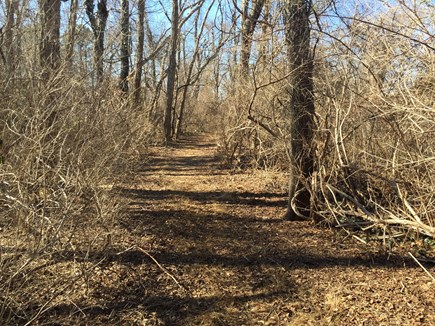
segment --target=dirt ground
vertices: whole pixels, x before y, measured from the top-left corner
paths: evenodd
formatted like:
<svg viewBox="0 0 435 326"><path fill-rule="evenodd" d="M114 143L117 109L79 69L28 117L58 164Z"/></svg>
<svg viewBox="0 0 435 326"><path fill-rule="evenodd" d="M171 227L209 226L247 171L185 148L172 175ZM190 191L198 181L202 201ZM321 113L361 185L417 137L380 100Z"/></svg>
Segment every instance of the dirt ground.
<svg viewBox="0 0 435 326"><path fill-rule="evenodd" d="M380 246L363 244L339 232L308 222L289 222L280 220L286 205L285 188L285 176L272 171L236 172L222 168L216 155L216 147L210 138L198 136L183 140L174 146L156 149L146 156L115 191L127 207L119 220L115 221L110 254L100 255L89 253L86 267L91 271L80 293L70 293L68 301L60 302L47 311L47 325L304 325L435 325L435 283L406 253L386 253ZM429 273L435 275L434 263L424 263Z"/></svg>

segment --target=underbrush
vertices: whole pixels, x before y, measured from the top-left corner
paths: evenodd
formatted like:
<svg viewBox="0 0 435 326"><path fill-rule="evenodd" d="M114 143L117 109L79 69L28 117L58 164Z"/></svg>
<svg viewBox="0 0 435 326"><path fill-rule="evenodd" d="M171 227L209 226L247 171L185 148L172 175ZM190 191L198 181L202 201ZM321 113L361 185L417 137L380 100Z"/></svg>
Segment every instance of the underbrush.
<svg viewBox="0 0 435 326"><path fill-rule="evenodd" d="M110 248L112 240L112 228L120 206L115 200L110 190L119 181L119 177L129 166L130 161L142 147L155 140L157 136L141 112L134 110L113 85L106 85L97 90L86 86L86 81L67 77L61 73L44 82L30 79L21 82L21 86L16 85L17 81L5 78L0 90L1 101L0 110L2 148L0 170L0 227L2 235L0 242L0 324L22 324L35 322L54 305L72 298L65 293L80 292L86 282L86 276L97 263L89 258Z"/></svg>
<svg viewBox="0 0 435 326"><path fill-rule="evenodd" d="M400 79L392 81L394 88L386 81L383 88L373 84L370 79L354 82L351 78L353 71L330 72L330 67L320 61L317 63L316 80L316 127L313 145L315 149L315 171L310 180L301 180L311 192L313 217L317 221L347 229L351 233L357 229L374 235L386 245L404 239L414 241L423 238L427 242L433 241L435 234L435 147L434 134L435 116L434 107L433 54L418 52L414 58L430 72L418 78L407 74L404 67ZM220 155L227 166L235 168L256 168L264 170L276 170L289 173L291 169L288 154L290 144L288 127L289 123L285 80L263 87L256 85L254 80L249 82L232 97L226 99L220 104L226 112L218 129ZM400 59L406 64L406 57Z"/></svg>

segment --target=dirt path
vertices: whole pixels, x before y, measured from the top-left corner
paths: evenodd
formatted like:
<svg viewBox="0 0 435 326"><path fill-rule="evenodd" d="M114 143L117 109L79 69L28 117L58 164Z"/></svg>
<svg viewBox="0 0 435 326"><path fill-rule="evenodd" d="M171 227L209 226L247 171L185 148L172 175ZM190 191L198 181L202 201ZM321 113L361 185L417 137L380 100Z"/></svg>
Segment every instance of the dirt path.
<svg viewBox="0 0 435 326"><path fill-rule="evenodd" d="M341 325L435 325L434 294L435 287L423 270L405 258L377 254L349 239L345 240L328 229L317 227L307 222L284 222L279 219L285 206L285 195L277 186L283 176L263 173L250 174L235 174L220 168L215 156L216 148L210 139L205 137L193 137L180 143L176 147L156 149L135 172L131 180L127 180L120 192L128 204L128 209L118 226L115 242L117 252L101 269L101 275L90 292L95 308L86 312L95 322L115 324L156 325L300 325L304 324Z"/></svg>

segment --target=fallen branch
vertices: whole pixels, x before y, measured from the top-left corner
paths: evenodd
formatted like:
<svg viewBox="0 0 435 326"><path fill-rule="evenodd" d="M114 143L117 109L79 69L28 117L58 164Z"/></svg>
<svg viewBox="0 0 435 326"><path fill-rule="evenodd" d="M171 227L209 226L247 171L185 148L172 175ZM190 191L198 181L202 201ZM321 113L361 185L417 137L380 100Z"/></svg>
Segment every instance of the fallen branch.
<svg viewBox="0 0 435 326"><path fill-rule="evenodd" d="M142 248L140 247L136 247L139 251L148 256L159 268L175 282L178 286L184 290L184 291L189 292L187 288L178 281L172 274L168 272L168 270L159 263L152 255Z"/></svg>
<svg viewBox="0 0 435 326"><path fill-rule="evenodd" d="M331 193L335 193L334 192L339 194L350 201L363 211L367 216L369 216L374 215L370 212L361 204L355 199L349 195L340 190L333 186L329 184L326 184L326 186Z"/></svg>
<svg viewBox="0 0 435 326"><path fill-rule="evenodd" d="M411 257L428 275L432 280L433 281L435 281L435 277L432 276L428 271L415 257L411 252L408 252L408 253Z"/></svg>

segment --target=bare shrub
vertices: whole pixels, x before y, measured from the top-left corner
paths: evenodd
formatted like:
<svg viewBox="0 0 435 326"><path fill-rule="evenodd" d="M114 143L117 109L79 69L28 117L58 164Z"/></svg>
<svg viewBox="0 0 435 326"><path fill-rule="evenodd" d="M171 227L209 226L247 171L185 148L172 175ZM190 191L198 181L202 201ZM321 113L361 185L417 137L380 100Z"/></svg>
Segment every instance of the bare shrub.
<svg viewBox="0 0 435 326"><path fill-rule="evenodd" d="M109 190L115 185L128 157L134 154L135 149L151 141L152 131L141 123L145 120L141 113L132 110L128 101L119 96L115 87L109 84L98 91L86 86L86 79L67 78L62 70L46 83L28 81L19 89L11 89L3 82L0 93L8 98L0 103L2 154L0 196L0 227L2 231L0 246L0 320L28 321L36 318L65 292L70 291L82 283L86 272L55 278L59 286L57 290L44 289L45 282L34 282L39 270L44 268L50 257L56 262L56 257L67 255L88 257L96 252L102 253L111 244L112 230L119 207ZM45 299L37 298L28 293L37 293L46 295ZM31 306L42 300L46 303L42 306Z"/></svg>
<svg viewBox="0 0 435 326"><path fill-rule="evenodd" d="M423 234L432 238L435 233L435 204L433 176L435 169L435 147L433 127L435 123L433 82L435 57L432 52L422 44L416 46L411 39L398 36L393 30L389 32L363 23L354 25L347 49L337 42L337 47L332 49L335 56L331 61L340 63L332 68L328 62L318 68L318 101L319 130L316 136L318 151L318 172L313 179L313 192L317 197L315 201L317 213L327 220L333 220L335 224L372 230L382 230L384 241L392 236L401 238ZM365 61L357 67L351 64L355 57L347 50L355 47ZM372 37L364 37L370 33ZM401 24L393 20L394 24Z"/></svg>
<svg viewBox="0 0 435 326"><path fill-rule="evenodd" d="M417 237L421 234L430 237L434 236L435 219L434 174L435 170L434 113L435 65L431 32L426 27L433 17L433 10L427 6L415 7L401 2L375 14L369 12L345 18L342 25L325 26L325 30L315 32L319 40L316 53L315 88L317 129L315 133L316 171L311 180L304 180L312 195L312 208L316 218L337 225L386 233L401 238ZM247 77L229 81L225 86L227 96L220 103L223 113L218 129L222 156L230 166L278 167L286 171L290 165L287 155L289 147L289 118L287 102L290 87L286 73L286 64L278 55L265 70L260 59ZM271 43L272 50L282 51L281 45ZM389 235L384 234L380 238L386 241Z"/></svg>

